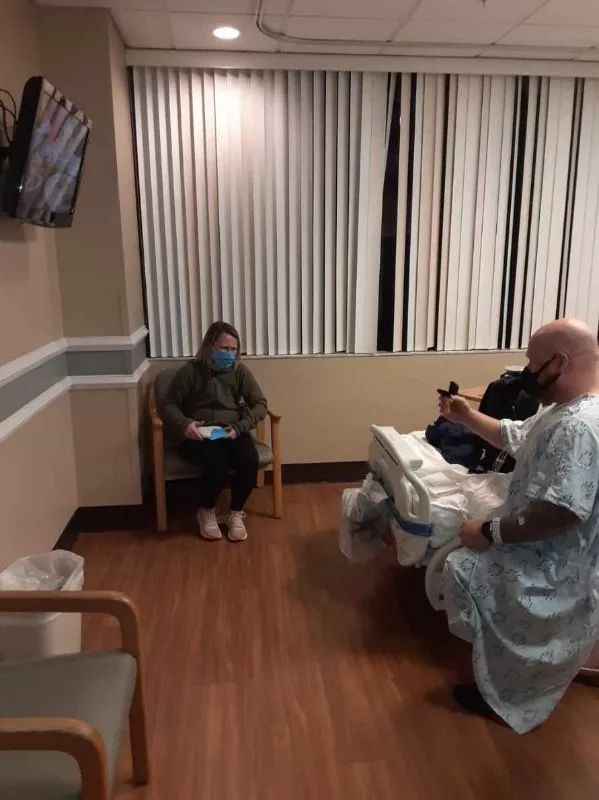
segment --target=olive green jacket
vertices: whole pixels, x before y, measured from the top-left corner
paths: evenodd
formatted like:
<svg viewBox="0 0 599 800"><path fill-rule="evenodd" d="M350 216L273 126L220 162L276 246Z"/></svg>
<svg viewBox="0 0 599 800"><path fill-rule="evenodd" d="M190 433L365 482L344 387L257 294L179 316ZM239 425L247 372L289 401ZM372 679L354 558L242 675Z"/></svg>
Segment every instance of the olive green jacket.
<svg viewBox="0 0 599 800"><path fill-rule="evenodd" d="M209 425L231 426L240 434L249 432L266 416L267 410L266 400L256 380L247 366L239 362L230 370L207 369L203 363L195 359L190 361L175 374L168 391L162 411L162 415L169 438L177 442L183 441L187 426L194 421Z"/></svg>

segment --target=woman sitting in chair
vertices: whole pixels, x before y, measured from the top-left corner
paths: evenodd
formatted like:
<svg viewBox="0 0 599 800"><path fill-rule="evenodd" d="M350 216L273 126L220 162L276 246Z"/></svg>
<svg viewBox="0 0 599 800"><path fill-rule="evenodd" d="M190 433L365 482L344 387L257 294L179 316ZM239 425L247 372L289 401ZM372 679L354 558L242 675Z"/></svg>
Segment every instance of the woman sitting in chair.
<svg viewBox="0 0 599 800"><path fill-rule="evenodd" d="M232 541L243 541L248 537L244 522L244 507L252 491L256 486L259 462L258 453L251 434L252 429L267 415L267 404L261 389L247 366L239 361L240 337L235 328L224 322L215 322L208 330L197 355L176 373L169 388L163 411L163 418L179 445L181 455L202 470L201 503L197 517L202 538L213 540L223 538L216 517L216 501L232 472L231 503L228 538ZM214 440L204 438L201 428L207 426L222 427L226 435Z"/></svg>

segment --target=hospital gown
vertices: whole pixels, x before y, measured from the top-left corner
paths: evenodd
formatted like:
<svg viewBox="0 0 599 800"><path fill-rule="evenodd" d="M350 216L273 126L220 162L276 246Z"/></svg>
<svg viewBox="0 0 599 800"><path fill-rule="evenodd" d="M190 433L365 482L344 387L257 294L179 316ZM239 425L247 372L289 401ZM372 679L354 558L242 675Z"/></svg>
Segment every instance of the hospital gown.
<svg viewBox="0 0 599 800"><path fill-rule="evenodd" d="M504 446L517 460L502 515L513 515L523 511L533 501L544 501L573 511L580 520L579 526L553 539L526 544L492 546L482 553L460 548L449 555L444 570L444 596L450 630L473 644L473 664L477 686L490 706L518 733L525 733L542 723L552 711L589 655L599 632L599 596L596 573L599 555L599 395L585 395L567 404L556 406L524 422L502 421Z"/></svg>

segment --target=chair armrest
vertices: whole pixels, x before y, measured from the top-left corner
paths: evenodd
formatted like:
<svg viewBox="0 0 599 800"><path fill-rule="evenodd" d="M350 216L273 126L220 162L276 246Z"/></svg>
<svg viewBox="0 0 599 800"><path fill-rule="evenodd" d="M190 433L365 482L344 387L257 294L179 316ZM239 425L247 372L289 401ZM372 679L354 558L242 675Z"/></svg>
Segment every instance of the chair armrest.
<svg viewBox="0 0 599 800"><path fill-rule="evenodd" d="M120 627L123 650L133 656L139 664L140 656L138 611L133 600L124 594L112 591L50 592L7 591L0 593L0 613L12 612L25 613L47 613L51 612L74 613L96 613L108 615L117 619Z"/></svg>
<svg viewBox="0 0 599 800"><path fill-rule="evenodd" d="M155 431L163 428L163 422L157 409L154 384L150 386L148 397L148 406L152 427Z"/></svg>
<svg viewBox="0 0 599 800"><path fill-rule="evenodd" d="M85 721L63 718L0 718L0 751L57 751L69 754L77 761L80 770L84 800L102 800L108 796L109 788L109 776L104 742L98 732Z"/></svg>
<svg viewBox="0 0 599 800"><path fill-rule="evenodd" d="M275 437L278 437L278 430L282 417L268 410L267 414L270 424L270 437L271 447L274 451ZM256 426L256 430L259 442L266 443L266 419L262 419Z"/></svg>

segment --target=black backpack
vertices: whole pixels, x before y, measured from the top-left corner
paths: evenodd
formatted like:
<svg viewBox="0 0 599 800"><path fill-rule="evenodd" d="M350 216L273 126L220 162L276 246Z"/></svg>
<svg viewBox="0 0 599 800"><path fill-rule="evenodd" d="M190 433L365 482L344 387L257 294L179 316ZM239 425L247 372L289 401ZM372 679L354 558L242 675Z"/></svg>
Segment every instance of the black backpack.
<svg viewBox="0 0 599 800"><path fill-rule="evenodd" d="M519 373L509 371L502 374L499 379L494 381L489 384L482 398L479 409L482 413L497 419L525 420L537 412L540 403L519 389ZM473 457L470 472L478 473L492 471L507 473L513 471L515 464L514 459L486 442L476 435L474 445Z"/></svg>

